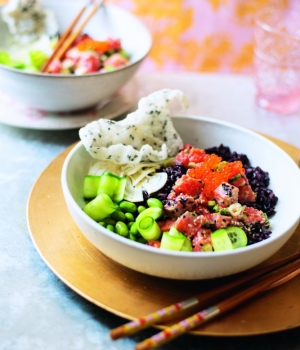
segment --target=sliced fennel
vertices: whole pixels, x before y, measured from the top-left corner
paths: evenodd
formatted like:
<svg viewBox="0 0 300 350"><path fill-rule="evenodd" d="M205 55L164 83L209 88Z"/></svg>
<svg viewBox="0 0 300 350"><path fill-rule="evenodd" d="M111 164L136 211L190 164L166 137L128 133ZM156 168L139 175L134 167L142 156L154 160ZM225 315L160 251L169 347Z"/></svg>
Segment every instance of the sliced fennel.
<svg viewBox="0 0 300 350"><path fill-rule="evenodd" d="M101 175L105 172L109 172L114 174L120 177L126 177L127 180L125 188L124 199L133 202L138 202L143 201L143 190L147 191L149 194L153 193L157 191L164 186L167 180L167 174L163 172L155 172L161 167L160 163L142 163L126 165L122 165L109 161L100 161L92 164L89 170L89 175Z"/></svg>
<svg viewBox="0 0 300 350"><path fill-rule="evenodd" d="M125 199L132 202L138 202L143 201L143 192L144 190L148 192L149 194L153 193L157 191L164 186L167 180L167 174L163 172L159 172L161 173L156 173L152 175L144 177L140 182L135 185L134 186L132 181L130 177L127 178L127 181L125 189L124 198Z"/></svg>

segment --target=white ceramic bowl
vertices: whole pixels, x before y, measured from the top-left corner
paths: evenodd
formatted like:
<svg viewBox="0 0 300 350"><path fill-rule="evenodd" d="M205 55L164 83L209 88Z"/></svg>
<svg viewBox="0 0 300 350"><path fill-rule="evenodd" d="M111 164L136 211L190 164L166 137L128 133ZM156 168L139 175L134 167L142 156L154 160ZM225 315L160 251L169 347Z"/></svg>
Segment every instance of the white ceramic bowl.
<svg viewBox="0 0 300 350"><path fill-rule="evenodd" d="M91 243L97 247L101 252L113 260L127 267L146 274L167 278L187 280L208 279L234 274L250 268L262 262L279 250L290 237L298 225L300 218L300 208L299 204L300 192L300 172L294 161L283 151L273 143L261 136L249 130L221 121L200 117L173 117L175 127L182 137L184 142L203 148L218 146L222 143L237 152L247 154L253 166L259 166L270 174L270 187L279 198L276 215L271 218L272 230L271 237L259 243L230 251L218 252L176 252L157 249L129 240L107 230L99 225L86 215L81 209L84 205L82 194L84 177L92 160L81 142L74 147L64 162L62 173L62 186L65 199L70 212L78 227Z"/></svg>
<svg viewBox="0 0 300 350"><path fill-rule="evenodd" d="M86 26L83 32L88 34L95 39L104 40L110 37L120 39L123 47L131 55L131 63L127 66L114 71L77 76L73 75L55 75L23 72L0 64L0 90L15 100L33 108L50 111L70 111L82 109L94 106L102 100L111 96L129 81L137 70L149 52L152 44L151 36L143 24L135 16L117 6L107 5L103 8L99 9ZM86 0L42 0L41 3L46 7L53 10L56 15L61 33L65 30L75 17ZM5 32L7 32L6 26L0 15L0 48L8 47Z"/></svg>

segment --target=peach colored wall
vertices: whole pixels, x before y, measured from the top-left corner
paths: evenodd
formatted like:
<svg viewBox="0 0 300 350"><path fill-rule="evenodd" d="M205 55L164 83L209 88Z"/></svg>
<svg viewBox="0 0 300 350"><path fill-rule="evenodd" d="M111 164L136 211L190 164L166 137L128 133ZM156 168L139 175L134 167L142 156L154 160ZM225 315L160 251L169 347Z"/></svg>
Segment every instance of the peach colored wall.
<svg viewBox="0 0 300 350"><path fill-rule="evenodd" d="M142 70L188 71L209 72L218 71L222 72L245 73L251 72L253 53L253 17L257 11L270 4L281 6L288 8L300 4L300 0L109 0L109 2L128 10L139 17L149 29L153 35L154 43L150 56Z"/></svg>

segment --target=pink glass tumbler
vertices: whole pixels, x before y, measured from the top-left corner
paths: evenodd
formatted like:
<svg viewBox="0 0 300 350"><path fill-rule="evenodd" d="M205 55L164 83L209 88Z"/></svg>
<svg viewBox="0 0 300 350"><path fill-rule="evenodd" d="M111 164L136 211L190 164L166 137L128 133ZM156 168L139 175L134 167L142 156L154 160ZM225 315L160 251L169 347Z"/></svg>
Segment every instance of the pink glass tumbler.
<svg viewBox="0 0 300 350"><path fill-rule="evenodd" d="M254 57L254 74L257 91L256 100L257 105L262 108L274 112L284 114L292 114L300 109L300 11L290 10L284 10L267 8L258 14L255 19L254 34L255 38Z"/></svg>

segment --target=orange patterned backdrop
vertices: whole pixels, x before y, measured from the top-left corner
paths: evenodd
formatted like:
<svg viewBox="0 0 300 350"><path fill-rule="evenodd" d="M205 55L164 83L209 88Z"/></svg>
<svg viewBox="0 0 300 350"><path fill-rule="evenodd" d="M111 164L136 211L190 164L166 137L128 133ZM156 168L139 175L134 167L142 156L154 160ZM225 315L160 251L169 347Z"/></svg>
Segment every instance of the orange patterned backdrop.
<svg viewBox="0 0 300 350"><path fill-rule="evenodd" d="M139 17L152 33L154 42L149 58L142 69L150 71L158 70L173 71L187 71L210 72L218 71L222 72L247 73L251 71L253 55L253 17L257 11L270 4L287 8L300 5L300 0L164 0L108 0L108 1L130 11Z"/></svg>
<svg viewBox="0 0 300 350"><path fill-rule="evenodd" d="M287 8L300 7L300 0L105 0L109 3L117 5L131 12L140 18L153 35L153 47L147 60L142 69L148 71L162 70L167 71L221 72L234 73L251 73L253 54L253 16L265 6L272 5ZM0 4L5 3L9 0L0 0Z"/></svg>

